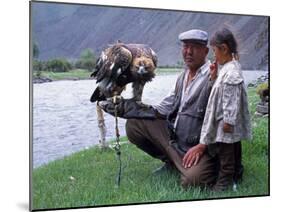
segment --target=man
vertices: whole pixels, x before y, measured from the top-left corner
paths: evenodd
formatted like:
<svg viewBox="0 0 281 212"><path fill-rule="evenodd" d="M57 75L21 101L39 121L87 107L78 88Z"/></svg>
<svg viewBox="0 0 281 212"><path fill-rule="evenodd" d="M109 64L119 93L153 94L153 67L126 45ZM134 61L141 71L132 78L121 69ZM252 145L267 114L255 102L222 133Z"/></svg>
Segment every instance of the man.
<svg viewBox="0 0 281 212"><path fill-rule="evenodd" d="M207 153L205 145L199 143L201 129L206 107L213 82L217 73L210 74L210 62L205 60L209 50L207 46L208 40L208 34L204 31L195 29L184 32L179 35L179 39L182 43L182 54L186 67L182 73L178 78L174 90L158 105L146 107L140 104L137 104L131 100L121 100L118 105L118 116L128 119L126 125L126 130L129 141L148 154L165 162L165 165L160 169L170 169L174 167L181 173L181 183L184 188L190 185L200 185L205 186L214 183L216 177L215 170L215 160ZM98 103L107 112L114 114L114 105L108 101Z"/></svg>

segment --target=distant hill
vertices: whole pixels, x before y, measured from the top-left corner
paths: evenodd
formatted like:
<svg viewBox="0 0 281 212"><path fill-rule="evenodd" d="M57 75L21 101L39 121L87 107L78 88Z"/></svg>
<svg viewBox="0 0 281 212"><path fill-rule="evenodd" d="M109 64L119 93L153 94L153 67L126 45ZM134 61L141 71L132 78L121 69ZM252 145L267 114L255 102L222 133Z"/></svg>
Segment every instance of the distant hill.
<svg viewBox="0 0 281 212"><path fill-rule="evenodd" d="M92 48L97 55L109 44L115 43L118 39L126 43L145 43L149 45L157 52L159 59L159 65L174 65L182 61L181 56L180 43L178 40L178 34L189 29L198 28L208 31L210 35L217 29L223 25L230 26L238 38L241 63L245 69L260 69L267 70L268 62L268 34L269 18L260 16L246 16L190 12L128 8L113 7L76 5L66 4L42 3L32 2L32 32L33 40L37 42L40 50L39 58L44 60L57 57L64 57L70 59L75 59L79 57L81 51L86 48Z"/></svg>

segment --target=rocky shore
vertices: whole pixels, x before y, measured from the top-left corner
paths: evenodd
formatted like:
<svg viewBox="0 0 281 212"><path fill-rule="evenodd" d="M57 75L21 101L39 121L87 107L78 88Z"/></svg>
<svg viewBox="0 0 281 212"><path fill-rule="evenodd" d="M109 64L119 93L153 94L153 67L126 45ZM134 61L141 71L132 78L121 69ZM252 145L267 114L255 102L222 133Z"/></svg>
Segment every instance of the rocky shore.
<svg viewBox="0 0 281 212"><path fill-rule="evenodd" d="M248 87L257 87L258 85L269 81L269 74L267 71L267 73L259 77L255 80L254 80L248 84Z"/></svg>
<svg viewBox="0 0 281 212"><path fill-rule="evenodd" d="M35 77L37 78L33 77L32 81L34 82L32 83L39 83L52 82L53 80L49 78L45 77Z"/></svg>
<svg viewBox="0 0 281 212"><path fill-rule="evenodd" d="M255 115L257 116L264 117L268 117L269 113L269 87L267 87L266 96L261 95L266 92L259 92L259 93L261 100L257 105ZM248 86L249 87L253 87L257 89L258 90L260 85L265 84L269 82L269 73L267 72L266 74L259 77L255 80L249 83Z"/></svg>

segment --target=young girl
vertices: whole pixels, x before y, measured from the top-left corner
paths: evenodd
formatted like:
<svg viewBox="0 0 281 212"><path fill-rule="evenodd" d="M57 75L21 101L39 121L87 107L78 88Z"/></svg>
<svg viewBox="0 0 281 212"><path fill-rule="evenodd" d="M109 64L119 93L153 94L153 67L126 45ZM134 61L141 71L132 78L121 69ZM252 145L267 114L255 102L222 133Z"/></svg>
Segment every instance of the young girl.
<svg viewBox="0 0 281 212"><path fill-rule="evenodd" d="M231 31L225 28L223 30L217 31L211 39L210 44L215 55L215 63L210 66L211 72L217 71L218 64L221 66L218 71L218 75L211 92L208 103L202 128L201 133L200 143L208 145L208 149L210 154L219 158L219 171L217 181L213 188L213 190L219 191L224 190L233 185L237 178L242 177L243 167L241 163L241 145L240 141L243 139L251 139L250 115L249 115L247 95L240 64L239 65L238 58L237 43Z"/></svg>

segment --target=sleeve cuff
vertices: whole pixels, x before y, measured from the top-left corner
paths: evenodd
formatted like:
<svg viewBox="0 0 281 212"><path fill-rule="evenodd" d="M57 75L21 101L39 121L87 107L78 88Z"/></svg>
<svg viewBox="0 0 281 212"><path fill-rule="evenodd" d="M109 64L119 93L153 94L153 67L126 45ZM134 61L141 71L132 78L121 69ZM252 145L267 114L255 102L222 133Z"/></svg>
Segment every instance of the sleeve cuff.
<svg viewBox="0 0 281 212"><path fill-rule="evenodd" d="M225 118L223 119L224 123L226 123L231 125L235 125L235 121L233 119L229 118Z"/></svg>

